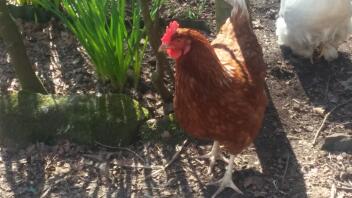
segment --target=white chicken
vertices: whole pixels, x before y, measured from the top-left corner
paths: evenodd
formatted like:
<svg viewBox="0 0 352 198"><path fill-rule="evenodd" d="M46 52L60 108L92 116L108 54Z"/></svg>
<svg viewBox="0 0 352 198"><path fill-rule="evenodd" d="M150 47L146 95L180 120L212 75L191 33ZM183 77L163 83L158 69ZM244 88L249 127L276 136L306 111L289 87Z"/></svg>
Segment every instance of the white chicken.
<svg viewBox="0 0 352 198"><path fill-rule="evenodd" d="M276 34L278 37L278 44L290 47L295 54L308 58L310 58L312 63L314 51L318 49L319 57L323 57L328 61L335 60L338 56L337 48L347 37L351 33L352 29L351 17L352 15L352 6L350 0L281 0L279 16L276 22Z"/></svg>

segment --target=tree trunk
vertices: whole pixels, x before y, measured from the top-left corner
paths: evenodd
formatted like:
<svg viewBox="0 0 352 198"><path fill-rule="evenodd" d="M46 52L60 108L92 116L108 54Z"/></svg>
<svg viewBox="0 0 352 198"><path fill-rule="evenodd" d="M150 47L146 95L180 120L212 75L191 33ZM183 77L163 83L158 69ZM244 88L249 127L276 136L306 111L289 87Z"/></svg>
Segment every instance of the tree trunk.
<svg viewBox="0 0 352 198"><path fill-rule="evenodd" d="M163 80L164 80L164 76L167 65L167 60L165 54L162 53L158 51L158 49L161 44L160 37L161 39L161 33L159 23L159 17L157 13L154 20L153 20L150 15L150 9L148 3L149 1L145 0L141 0L142 12L143 17L146 28L146 29L153 52L156 57L157 62L156 67L156 72L153 73L152 78L153 83L155 87L161 96L164 102L168 102L172 100L172 96L170 92L166 87ZM169 74L173 82L173 74L170 68Z"/></svg>
<svg viewBox="0 0 352 198"><path fill-rule="evenodd" d="M41 93L46 94L47 92L43 85L35 74L34 70L32 69L31 64L26 53L25 47L23 43L21 35L19 32L15 23L10 16L7 8L5 0L0 0L0 36L3 40L7 48L8 52L10 56L11 62L15 69L16 74L19 80L23 90L24 90L36 93Z"/></svg>

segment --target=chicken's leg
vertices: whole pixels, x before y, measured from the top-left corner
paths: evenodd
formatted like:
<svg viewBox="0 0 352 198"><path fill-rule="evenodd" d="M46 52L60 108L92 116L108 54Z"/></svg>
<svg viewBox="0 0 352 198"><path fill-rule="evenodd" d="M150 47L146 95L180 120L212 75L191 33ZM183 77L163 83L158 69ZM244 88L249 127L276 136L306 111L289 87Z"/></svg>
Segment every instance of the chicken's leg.
<svg viewBox="0 0 352 198"><path fill-rule="evenodd" d="M226 162L227 162L227 160L222 154L219 150L220 148L219 143L218 141L214 141L211 151L208 153L199 157L200 158L207 158L211 161L210 162L208 170L208 174L210 174L212 171L215 164L216 160L222 160Z"/></svg>
<svg viewBox="0 0 352 198"><path fill-rule="evenodd" d="M227 187L231 188L235 191L240 194L243 194L241 190L233 183L232 178L232 173L234 157L235 157L234 155L230 155L230 159L229 160L227 168L226 166L226 171L222 179L219 180L215 182L210 184L211 185L219 184L219 187L217 191L213 194L212 198L214 198L219 194Z"/></svg>

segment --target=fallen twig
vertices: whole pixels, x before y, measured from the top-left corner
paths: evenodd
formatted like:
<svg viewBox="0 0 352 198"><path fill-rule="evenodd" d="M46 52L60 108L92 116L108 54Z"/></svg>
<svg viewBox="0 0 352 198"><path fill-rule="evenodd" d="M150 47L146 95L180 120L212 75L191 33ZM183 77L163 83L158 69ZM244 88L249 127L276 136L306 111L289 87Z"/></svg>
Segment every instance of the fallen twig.
<svg viewBox="0 0 352 198"><path fill-rule="evenodd" d="M171 159L164 167L164 169L168 168L178 157L182 151L184 147L188 142L188 139L186 139L181 146L181 149L180 147L179 151L176 152Z"/></svg>
<svg viewBox="0 0 352 198"><path fill-rule="evenodd" d="M61 178L57 180L52 184L53 185L48 186L42 194L41 194L40 198L44 198L48 196L51 191L52 190L54 189L56 185L63 181L67 180L67 178Z"/></svg>
<svg viewBox="0 0 352 198"><path fill-rule="evenodd" d="M142 157L132 150L124 147L120 147L114 146L105 145L97 141L95 141L96 144L103 147L111 149L115 149L124 150L129 152L133 154L137 157L142 161L143 161L143 164L145 164L145 161Z"/></svg>
<svg viewBox="0 0 352 198"><path fill-rule="evenodd" d="M349 103L350 102L352 102L352 98L349 99L343 103L340 104L336 106L327 113L326 113L322 122L320 126L316 132L315 133L314 140L313 138L312 146L315 146L317 138L319 135L321 131L324 126L327 119L330 115L333 112L339 108Z"/></svg>
<svg viewBox="0 0 352 198"><path fill-rule="evenodd" d="M349 191L352 191L352 188L346 187L337 187L337 189Z"/></svg>
<svg viewBox="0 0 352 198"><path fill-rule="evenodd" d="M281 193L285 195L289 194L285 192L281 190L280 190L277 184L276 180L272 180L274 181L272 182L276 190Z"/></svg>
<svg viewBox="0 0 352 198"><path fill-rule="evenodd" d="M112 165L121 167L134 168L152 169L158 169L164 167L162 166L151 166L139 164L135 165L132 165L120 163L112 163ZM87 154L83 154L83 156L97 161L101 161L103 160L99 158L94 155Z"/></svg>
<svg viewBox="0 0 352 198"><path fill-rule="evenodd" d="M343 188L351 189L352 191L352 182L350 181L347 182L349 183L339 182L338 181L339 186L341 186Z"/></svg>
<svg viewBox="0 0 352 198"><path fill-rule="evenodd" d="M135 168L150 169L160 169L164 167L162 166L151 166L139 165L135 165L119 164L115 163L112 165L117 166L131 168Z"/></svg>
<svg viewBox="0 0 352 198"><path fill-rule="evenodd" d="M181 147L173 156L169 162L164 165L158 170L157 170L146 176L145 175L145 179L149 178L158 173L165 170L167 168L176 160L182 151L185 146L188 142L188 139L186 139L181 146Z"/></svg>
<svg viewBox="0 0 352 198"><path fill-rule="evenodd" d="M325 92L325 101L327 102L329 97L328 96L329 88L331 77L330 73L328 78L326 87Z"/></svg>
<svg viewBox="0 0 352 198"><path fill-rule="evenodd" d="M282 179L284 179L287 173L289 163L290 159L290 153L288 153L287 156L285 167L284 173L282 177Z"/></svg>

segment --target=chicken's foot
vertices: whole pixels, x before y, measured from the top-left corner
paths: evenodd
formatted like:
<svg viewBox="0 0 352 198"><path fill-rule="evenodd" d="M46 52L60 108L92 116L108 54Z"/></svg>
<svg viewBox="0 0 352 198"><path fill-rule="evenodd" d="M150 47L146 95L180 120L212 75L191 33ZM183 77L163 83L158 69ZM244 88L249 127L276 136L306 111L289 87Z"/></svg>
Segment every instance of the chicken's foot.
<svg viewBox="0 0 352 198"><path fill-rule="evenodd" d="M213 194L212 198L214 198L219 194L226 188L231 188L235 191L240 194L243 194L241 190L233 183L232 176L233 170L232 172L234 160L235 155L231 155L227 166L226 169L226 171L222 179L219 180L213 183L209 184L210 185L219 185L219 187L217 191Z"/></svg>
<svg viewBox="0 0 352 198"><path fill-rule="evenodd" d="M228 161L219 150L220 148L219 142L218 141L214 141L211 151L208 153L199 157L200 158L207 158L211 161L210 162L207 173L209 174L212 173L213 168L215 164L216 160L222 160L226 162L228 162Z"/></svg>
<svg viewBox="0 0 352 198"><path fill-rule="evenodd" d="M326 61L331 61L337 58L338 56L337 48L338 46L335 47L333 44L326 43L325 45L320 48L320 53L318 57L320 58L324 57Z"/></svg>

